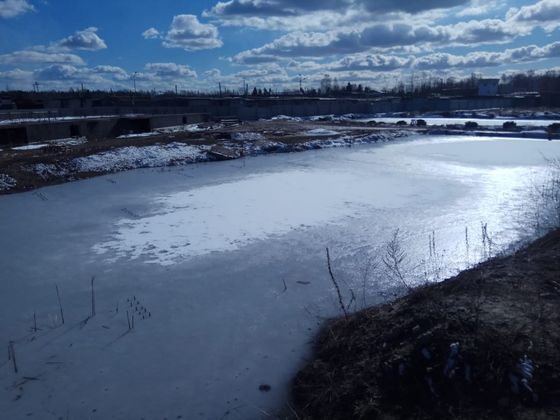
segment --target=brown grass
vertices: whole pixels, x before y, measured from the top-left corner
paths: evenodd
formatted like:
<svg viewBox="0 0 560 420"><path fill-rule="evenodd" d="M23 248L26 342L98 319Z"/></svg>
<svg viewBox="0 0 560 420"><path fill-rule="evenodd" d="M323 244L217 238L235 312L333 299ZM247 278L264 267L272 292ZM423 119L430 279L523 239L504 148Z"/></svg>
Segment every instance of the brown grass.
<svg viewBox="0 0 560 420"><path fill-rule="evenodd" d="M421 419L444 418L462 419L527 418L560 419L560 247L560 231L555 231L511 256L493 259L442 283L416 288L408 295L395 301L350 315L347 321L343 318L330 321L317 339L314 357L298 375L293 385L294 399L303 418L324 419L414 418ZM511 375L521 380L518 362L525 354L532 361L535 369L533 378L527 382L533 391L513 392ZM451 343L460 344L460 351L452 368L446 369Z"/></svg>

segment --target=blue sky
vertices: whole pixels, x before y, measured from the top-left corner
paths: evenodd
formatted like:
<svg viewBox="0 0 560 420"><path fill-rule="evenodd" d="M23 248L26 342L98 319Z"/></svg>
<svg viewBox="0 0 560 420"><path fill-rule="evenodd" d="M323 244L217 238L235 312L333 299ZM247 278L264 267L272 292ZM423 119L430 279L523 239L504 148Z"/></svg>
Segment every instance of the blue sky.
<svg viewBox="0 0 560 420"><path fill-rule="evenodd" d="M463 77L475 72L487 76L498 76L504 73L531 69L541 71L560 68L560 0L423 0L305 0L169 0L158 2L130 0L0 0L0 89L6 87L30 90L34 82L39 82L42 89L61 89L78 88L82 83L89 88L131 89L133 75L141 89L172 90L176 84L181 90L215 90L218 83L236 90L246 82L251 86L285 88L297 87L301 75L306 86L316 87L326 73L341 83L360 83L380 88L408 78L411 73L423 78Z"/></svg>

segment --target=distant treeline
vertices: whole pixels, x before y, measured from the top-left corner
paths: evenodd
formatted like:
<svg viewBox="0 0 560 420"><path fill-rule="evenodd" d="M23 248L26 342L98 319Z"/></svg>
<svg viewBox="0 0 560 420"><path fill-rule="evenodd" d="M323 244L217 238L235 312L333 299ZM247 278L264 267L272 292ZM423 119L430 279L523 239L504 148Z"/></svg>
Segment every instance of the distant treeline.
<svg viewBox="0 0 560 420"><path fill-rule="evenodd" d="M42 91L38 92L20 91L8 91L1 94L3 99L46 99L54 97L61 98L94 98L109 97L126 99L131 97L138 98L171 97L175 96L188 97L267 97L278 96L291 97L295 96L316 97L348 97L363 98L385 96L414 97L449 96L476 96L478 92L478 84L481 76L473 73L470 77L463 78L451 77L445 78L429 76L424 73L413 73L407 77L398 81L394 86L386 86L380 89L375 89L364 84L347 82L340 82L326 74L320 81L318 86L314 87L300 85L299 89L289 89L279 90L269 87L245 85L243 89L230 89L222 86L214 91L184 90L152 91L110 90L70 89L66 91ZM542 72L531 71L508 74L503 74L500 78L498 93L504 95L517 93L524 94L540 94L543 98L560 95L560 70L553 70Z"/></svg>
<svg viewBox="0 0 560 420"><path fill-rule="evenodd" d="M393 95L404 95L427 96L436 94L443 95L450 95L465 96L476 95L478 91L478 85L481 75L473 74L467 78L460 78L450 77L446 79L442 78L411 75L409 83L401 82L391 89L384 89L384 92ZM560 92L560 71L552 70L542 73L538 73L531 70L530 71L511 74L503 74L500 78L500 83L498 89L499 94L526 93L532 93L547 94Z"/></svg>

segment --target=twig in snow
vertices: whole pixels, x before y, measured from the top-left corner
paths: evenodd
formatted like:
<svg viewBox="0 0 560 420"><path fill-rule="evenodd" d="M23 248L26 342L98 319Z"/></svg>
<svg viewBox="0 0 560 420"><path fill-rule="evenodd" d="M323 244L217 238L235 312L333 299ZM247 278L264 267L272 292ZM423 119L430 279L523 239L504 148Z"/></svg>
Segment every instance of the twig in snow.
<svg viewBox="0 0 560 420"><path fill-rule="evenodd" d="M333 274L331 266L330 256L329 252L329 248L328 247L326 248L327 260L328 270L332 281L335 287L338 296L339 304L343 313L345 317L345 319L348 319L348 316L346 308L344 303L343 300L339 286Z"/></svg>
<svg viewBox="0 0 560 420"><path fill-rule="evenodd" d="M91 279L91 300L92 298L91 305L91 317L94 317L96 314L95 298L94 287L94 283L95 277L94 275Z"/></svg>
<svg viewBox="0 0 560 420"><path fill-rule="evenodd" d="M55 284L57 295L60 311L62 324L64 324L65 323L61 301L58 285L56 284Z"/></svg>
<svg viewBox="0 0 560 420"><path fill-rule="evenodd" d="M469 259L470 261L469 254L469 248L470 248L469 244L468 227L465 227L465 241L466 251L467 267L469 264Z"/></svg>
<svg viewBox="0 0 560 420"><path fill-rule="evenodd" d="M14 347L14 342L10 340L8 348L9 360L11 360L13 365L14 371L17 375L18 372L18 368L17 365L15 352Z"/></svg>
<svg viewBox="0 0 560 420"><path fill-rule="evenodd" d="M295 420L299 420L301 419L297 412L296 411L291 405L289 402L285 404L287 405L287 406L295 417L297 419Z"/></svg>

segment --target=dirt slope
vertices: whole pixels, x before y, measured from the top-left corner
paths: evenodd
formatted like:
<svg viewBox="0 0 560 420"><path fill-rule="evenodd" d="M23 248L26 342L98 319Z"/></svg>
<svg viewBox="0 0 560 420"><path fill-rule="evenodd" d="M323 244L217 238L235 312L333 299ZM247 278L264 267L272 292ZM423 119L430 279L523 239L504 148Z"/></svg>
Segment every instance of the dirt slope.
<svg viewBox="0 0 560 420"><path fill-rule="evenodd" d="M396 301L329 322L317 339L313 358L294 380L294 399L303 418L328 419L373 418L389 419L404 418L428 419L439 418L468 419L559 419L560 412L560 231L554 231L511 256L493 259L442 283L423 287Z"/></svg>

